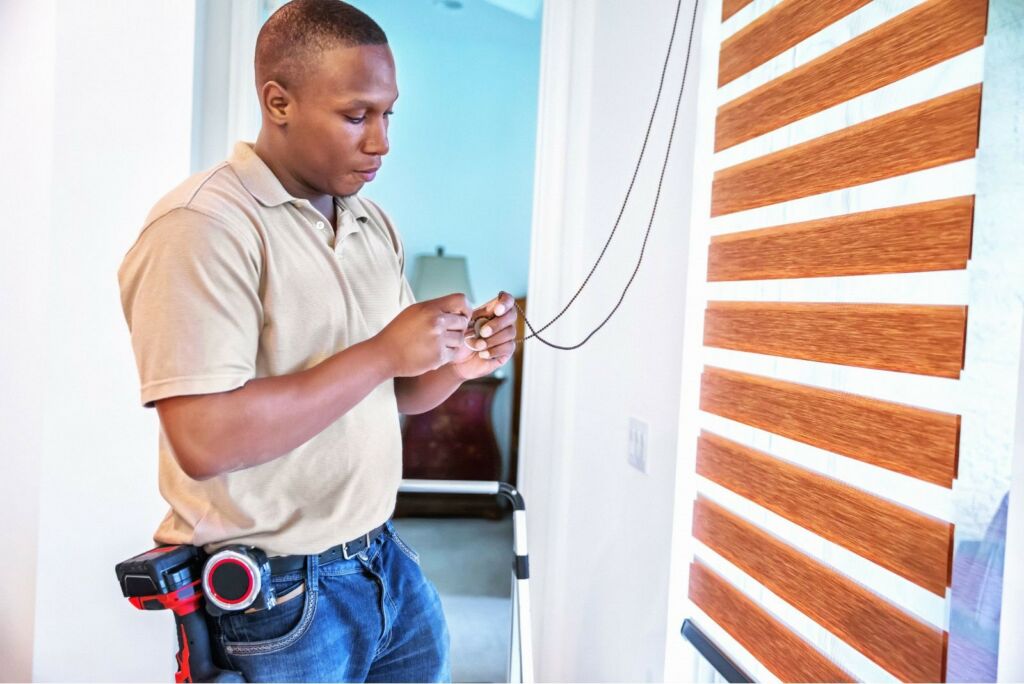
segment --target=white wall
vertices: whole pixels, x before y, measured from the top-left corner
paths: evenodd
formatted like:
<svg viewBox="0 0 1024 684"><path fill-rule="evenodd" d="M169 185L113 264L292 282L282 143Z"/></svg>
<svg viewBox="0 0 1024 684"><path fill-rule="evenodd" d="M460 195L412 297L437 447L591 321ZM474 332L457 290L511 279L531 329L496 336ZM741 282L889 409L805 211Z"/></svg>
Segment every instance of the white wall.
<svg viewBox="0 0 1024 684"><path fill-rule="evenodd" d="M1024 255L1024 233L1021 229L1021 208L1024 195L1024 137L1021 133L1024 129L1024 5L1013 0L991 0L986 48L987 53L985 92L982 113L982 130L989 144L983 146L988 157L988 177L993 180L988 189L993 220L1002 218L1017 237L1018 255ZM1019 648L1024 638L1024 574L1020 571L1024 560L1024 361L1017 373L1016 421L1005 550L998 672L999 681L1024 681L1024 649ZM1024 360L1024 325L1020 326L1019 358ZM1024 304L1024 277L1018 280L1018 299ZM1017 306L1018 315L1024 313L1024 306Z"/></svg>
<svg viewBox="0 0 1024 684"><path fill-rule="evenodd" d="M998 681L1017 682L1024 681L1024 652L1018 647L1024 637L1024 575L1020 571L1020 565L1024 558L1024 465L1024 363L1021 363L1018 372L1017 416L1013 468L1013 477L1009 494L1009 511L1005 552L1005 573L1003 579L1002 609L1000 627L1000 643L998 667ZM1022 327L1020 350L1024 359L1024 327Z"/></svg>
<svg viewBox="0 0 1024 684"><path fill-rule="evenodd" d="M45 357L39 345L44 318L43 289L45 282L50 203L48 185L52 174L53 68L55 42L51 27L54 11L54 2L0 2L0 76L9 92L18 94L0 112L0 146L4 157L0 172L0 228L5 247L0 252L0 373L4 386L0 399L0 450L3 456L4 477L0 479L0 501L4 502L6 517L0 528L0 545L6 556L0 567L0 603L4 606L0 623L0 681L28 680L31 676L34 617L40 446L45 395L40 371L45 367Z"/></svg>
<svg viewBox="0 0 1024 684"><path fill-rule="evenodd" d="M580 351L553 351L535 340L526 343L522 486L527 503L530 529L535 643L538 681L649 681L662 679L666 640L679 640L678 626L666 633L683 317L698 64L693 60L656 221L639 275L617 315ZM545 3L535 216L530 284L531 319L542 325L562 308L588 273L612 227L640 149L668 41L675 4L672 0L597 3L565 1ZM628 211L602 264L572 311L544 335L561 344L578 342L610 312L635 265L653 198L682 67L693 4L685 3L659 116ZM631 415L649 423L649 474L642 474L626 463L627 429Z"/></svg>
<svg viewBox="0 0 1024 684"><path fill-rule="evenodd" d="M127 331L119 306L116 269L154 200L186 176L189 170L194 10L192 2L111 0L83 3L18 0L0 4L0 50L6 67L14 54L14 90L1 131L5 153L2 263L4 416L3 448L8 466L2 492L8 516L3 526L5 562L1 564L4 611L0 680L168 680L173 674L174 635L168 613L140 613L121 597L114 575L114 564L151 546L151 534L165 510L156 485L156 416L138 406L138 384Z"/></svg>

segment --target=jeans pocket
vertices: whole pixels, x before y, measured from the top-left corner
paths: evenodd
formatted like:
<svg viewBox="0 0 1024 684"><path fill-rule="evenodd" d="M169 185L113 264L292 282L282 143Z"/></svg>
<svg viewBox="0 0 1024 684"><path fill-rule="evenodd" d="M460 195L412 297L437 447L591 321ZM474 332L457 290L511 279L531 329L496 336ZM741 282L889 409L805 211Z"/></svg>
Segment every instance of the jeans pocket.
<svg viewBox="0 0 1024 684"><path fill-rule="evenodd" d="M231 656L250 656L270 654L283 650L297 642L309 629L316 611L318 592L307 585L302 597L277 605L273 608L252 613L235 613L221 617L221 628L224 651ZM301 580L282 583L275 582L275 591L282 596L306 581Z"/></svg>
<svg viewBox="0 0 1024 684"><path fill-rule="evenodd" d="M403 553L407 557L418 565L420 565L420 555L405 543L399 535L397 531L393 526L389 526L388 531L391 538Z"/></svg>

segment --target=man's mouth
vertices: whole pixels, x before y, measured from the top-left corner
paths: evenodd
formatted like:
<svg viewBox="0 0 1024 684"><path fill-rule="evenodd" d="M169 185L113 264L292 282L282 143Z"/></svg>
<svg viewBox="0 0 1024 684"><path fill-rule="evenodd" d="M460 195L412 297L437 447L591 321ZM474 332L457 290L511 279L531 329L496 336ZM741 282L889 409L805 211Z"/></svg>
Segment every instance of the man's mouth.
<svg viewBox="0 0 1024 684"><path fill-rule="evenodd" d="M365 182L372 181L380 167L378 166L367 169L361 170L356 170L355 173L361 176Z"/></svg>

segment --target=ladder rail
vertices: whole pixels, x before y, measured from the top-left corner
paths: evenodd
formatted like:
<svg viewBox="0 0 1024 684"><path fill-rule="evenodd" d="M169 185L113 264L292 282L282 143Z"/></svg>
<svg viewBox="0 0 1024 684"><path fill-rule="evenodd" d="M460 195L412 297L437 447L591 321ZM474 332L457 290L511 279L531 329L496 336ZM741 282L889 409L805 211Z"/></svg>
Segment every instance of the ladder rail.
<svg viewBox="0 0 1024 684"><path fill-rule="evenodd" d="M512 590L512 619L508 673L510 682L514 673L518 675L514 681L533 684L533 661L530 613L529 566L526 527L526 511L524 498L512 485L499 481L403 479L399 488L399 493L414 494L435 493L465 495L496 495L505 497L513 506L513 547L515 558L512 570L513 577Z"/></svg>

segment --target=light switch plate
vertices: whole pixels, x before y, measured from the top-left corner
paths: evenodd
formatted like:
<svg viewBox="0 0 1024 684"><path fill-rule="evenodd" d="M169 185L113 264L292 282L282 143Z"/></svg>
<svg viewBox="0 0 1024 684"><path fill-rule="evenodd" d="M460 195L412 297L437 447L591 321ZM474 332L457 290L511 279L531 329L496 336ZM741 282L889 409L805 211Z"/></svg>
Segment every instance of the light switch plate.
<svg viewBox="0 0 1024 684"><path fill-rule="evenodd" d="M631 417L629 423L628 446L627 457L629 464L647 475L648 472L647 456L648 436L648 425L643 421L635 417Z"/></svg>

